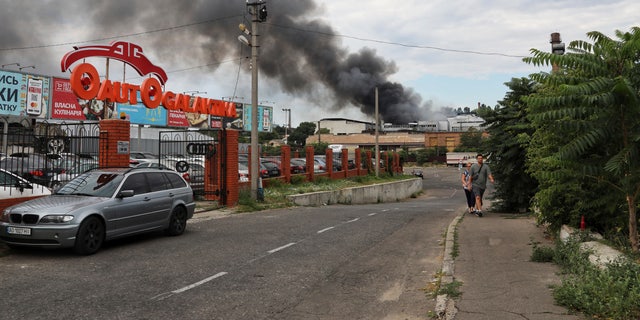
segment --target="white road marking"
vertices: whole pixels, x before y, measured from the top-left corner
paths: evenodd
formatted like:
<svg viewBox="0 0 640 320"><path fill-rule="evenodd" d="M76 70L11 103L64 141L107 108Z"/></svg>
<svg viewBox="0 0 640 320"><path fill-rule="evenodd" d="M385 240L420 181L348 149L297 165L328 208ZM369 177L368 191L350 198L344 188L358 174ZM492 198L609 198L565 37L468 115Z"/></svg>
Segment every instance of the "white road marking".
<svg viewBox="0 0 640 320"><path fill-rule="evenodd" d="M317 234L319 234L330 230L335 228L335 226L331 226L333 227L330 227L317 231Z"/></svg>
<svg viewBox="0 0 640 320"><path fill-rule="evenodd" d="M268 251L269 254L271 254L284 249L294 245L297 243L290 243L285 245Z"/></svg>
<svg viewBox="0 0 640 320"><path fill-rule="evenodd" d="M192 284L183 288L172 291L172 293L181 293L201 285L205 283L215 279L223 276L227 274L227 272L221 272L217 274Z"/></svg>
<svg viewBox="0 0 640 320"><path fill-rule="evenodd" d="M169 292L166 292L158 295L151 298L151 300L161 301L170 297L174 295L174 294L178 294L189 290L201 285L210 281L228 274L227 272L221 272L209 277L202 280L185 287Z"/></svg>
<svg viewBox="0 0 640 320"><path fill-rule="evenodd" d="M192 284L182 288L168 292L163 293L153 297L150 299L153 300L160 301L168 298L172 296L189 290L199 286L215 279L223 276L229 274L226 272L221 272L219 273ZM251 263L263 258L269 255L295 245L298 243L292 242L277 248L268 251L268 254L258 257L249 261ZM318 231L317 230L317 235L333 229L337 226L331 226ZM354 218L343 223L351 223L360 220L360 218ZM373 216L379 213L369 213L368 216ZM389 211L389 209L386 209L382 212Z"/></svg>

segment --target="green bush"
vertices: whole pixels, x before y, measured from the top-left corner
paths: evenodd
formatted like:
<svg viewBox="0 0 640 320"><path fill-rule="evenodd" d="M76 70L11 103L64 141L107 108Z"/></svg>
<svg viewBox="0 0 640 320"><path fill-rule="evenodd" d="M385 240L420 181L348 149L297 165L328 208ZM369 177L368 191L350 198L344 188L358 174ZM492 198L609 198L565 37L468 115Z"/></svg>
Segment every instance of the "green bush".
<svg viewBox="0 0 640 320"><path fill-rule="evenodd" d="M549 247L543 246L541 247L537 245L539 244L534 244L531 259L531 261L536 262L553 262L555 253L555 251L553 247Z"/></svg>
<svg viewBox="0 0 640 320"><path fill-rule="evenodd" d="M618 260L601 269L591 263L588 259L589 252L580 249L578 239L572 239L566 242L558 242L555 249L554 261L560 265L564 274L561 285L554 288L553 293L556 302L571 309L579 311L594 318L603 319L619 319L623 320L640 319L640 265L631 259Z"/></svg>
<svg viewBox="0 0 640 320"><path fill-rule="evenodd" d="M306 177L303 175L292 175L291 178L291 182L290 180L291 185L298 185L303 183L306 181Z"/></svg>

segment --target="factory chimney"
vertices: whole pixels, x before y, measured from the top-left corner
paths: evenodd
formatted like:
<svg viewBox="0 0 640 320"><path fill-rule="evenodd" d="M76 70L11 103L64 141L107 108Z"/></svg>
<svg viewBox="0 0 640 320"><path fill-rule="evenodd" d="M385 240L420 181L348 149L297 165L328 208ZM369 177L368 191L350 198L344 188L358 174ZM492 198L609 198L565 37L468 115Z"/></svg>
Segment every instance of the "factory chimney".
<svg viewBox="0 0 640 320"><path fill-rule="evenodd" d="M551 47L551 52L554 54L559 55L563 55L565 51L565 45L561 40L560 33L555 32L551 34L551 41L550 39ZM556 72L560 69L559 68L556 63L553 63L552 68L552 72Z"/></svg>

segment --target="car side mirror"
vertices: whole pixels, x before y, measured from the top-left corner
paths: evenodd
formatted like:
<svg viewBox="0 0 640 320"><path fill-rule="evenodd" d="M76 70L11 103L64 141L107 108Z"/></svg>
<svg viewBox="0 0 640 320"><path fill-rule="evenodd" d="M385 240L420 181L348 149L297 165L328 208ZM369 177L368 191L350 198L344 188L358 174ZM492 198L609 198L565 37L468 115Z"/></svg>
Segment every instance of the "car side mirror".
<svg viewBox="0 0 640 320"><path fill-rule="evenodd" d="M117 198L122 198L131 197L135 195L134 190L123 190L118 193Z"/></svg>

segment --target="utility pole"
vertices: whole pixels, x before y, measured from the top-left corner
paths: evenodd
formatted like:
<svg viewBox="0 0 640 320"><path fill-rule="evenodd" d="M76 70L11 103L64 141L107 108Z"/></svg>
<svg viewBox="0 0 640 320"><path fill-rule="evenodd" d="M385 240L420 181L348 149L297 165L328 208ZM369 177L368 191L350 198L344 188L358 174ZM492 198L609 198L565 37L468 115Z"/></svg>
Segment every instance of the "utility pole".
<svg viewBox="0 0 640 320"><path fill-rule="evenodd" d="M376 177L379 177L380 156L379 141L379 114L378 91L378 87L376 87L375 90L375 154L376 158L375 162L375 171Z"/></svg>
<svg viewBox="0 0 640 320"><path fill-rule="evenodd" d="M252 105L251 114L251 149L250 160L251 198L254 200L260 200L258 193L260 176L259 175L259 155L258 132L258 42L258 23L266 20L267 15L266 6L266 2L259 0L256 2L247 2L247 7L251 15L252 24L251 31L247 31L244 25L240 25L240 29L246 34L251 33L251 40L248 44L251 48L252 89L251 96ZM238 39L245 44L246 39L242 40L242 36Z"/></svg>

